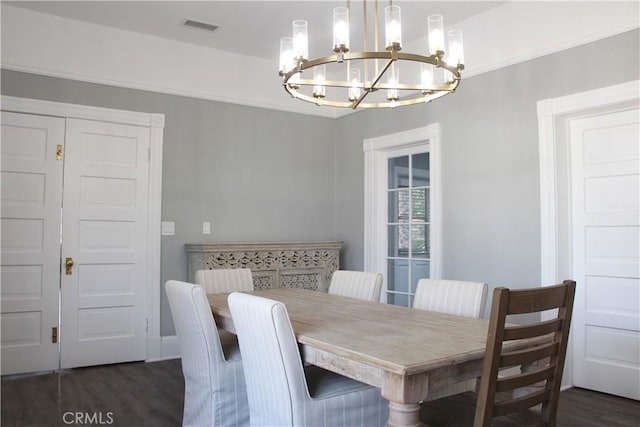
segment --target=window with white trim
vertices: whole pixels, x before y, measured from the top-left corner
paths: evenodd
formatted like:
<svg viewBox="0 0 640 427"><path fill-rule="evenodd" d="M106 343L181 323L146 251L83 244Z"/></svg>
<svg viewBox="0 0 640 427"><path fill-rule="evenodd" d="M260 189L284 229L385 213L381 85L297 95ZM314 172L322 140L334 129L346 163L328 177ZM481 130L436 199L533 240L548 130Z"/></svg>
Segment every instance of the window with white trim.
<svg viewBox="0 0 640 427"><path fill-rule="evenodd" d="M364 140L365 160L365 271L381 272L385 277L382 301L403 306L411 306L418 280L422 278L438 278L440 273L441 234L439 176L439 126L435 124L420 129Z"/></svg>
<svg viewBox="0 0 640 427"><path fill-rule="evenodd" d="M386 295L388 303L411 307L418 279L429 277L430 248L429 233L429 207L430 203L429 172L429 152L422 152L388 159L388 176L387 199L388 212L387 225L387 280Z"/></svg>

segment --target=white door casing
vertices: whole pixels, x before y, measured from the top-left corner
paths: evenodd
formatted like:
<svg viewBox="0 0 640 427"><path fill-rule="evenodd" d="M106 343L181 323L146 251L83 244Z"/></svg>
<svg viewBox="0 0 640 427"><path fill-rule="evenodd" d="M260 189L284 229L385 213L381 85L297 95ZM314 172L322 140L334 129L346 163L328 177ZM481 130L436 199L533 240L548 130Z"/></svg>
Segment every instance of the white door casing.
<svg viewBox="0 0 640 427"><path fill-rule="evenodd" d="M581 268L576 263L576 249L585 255L585 248L575 248L580 242L575 243L574 210L571 201L575 199L574 190L572 165L571 134L572 122L629 110L637 110L640 103L640 80L538 102L538 120L540 160L541 218L541 279L543 286L552 284L577 274L576 304L574 306L574 316L564 372L563 387L575 385L574 366L581 363L584 353L575 348L580 339L577 335L584 334L583 328L579 326L587 316L584 304L588 304L584 286L589 286L581 276L585 274L575 270ZM600 306L599 321L612 320L611 306L603 310ZM602 151L606 154L620 148L610 144ZM621 243L609 237L610 249ZM587 196L591 198L586 205L593 203L593 196ZM634 294L627 286L625 292ZM600 194L604 187L600 181ZM633 304L634 300L630 299L626 304ZM634 345L632 341L627 341L627 345ZM594 292L590 297L593 303ZM594 290L602 291L603 287Z"/></svg>
<svg viewBox="0 0 640 427"><path fill-rule="evenodd" d="M574 279L581 284L576 295L576 310L573 322L574 334L574 385L634 399L640 399L640 142L640 110L635 108L571 121L569 134L571 158L571 181L573 240L573 265Z"/></svg>
<svg viewBox="0 0 640 427"><path fill-rule="evenodd" d="M146 220L148 208L149 129L145 127L72 119L67 119L64 181L62 257L63 265L61 284L61 367L66 368L145 359L145 292L144 281L148 271L147 262ZM66 273L64 263L68 257L73 261L70 274Z"/></svg>
<svg viewBox="0 0 640 427"><path fill-rule="evenodd" d="M363 147L365 158L364 194L365 198L364 219L364 271L381 272L386 279L387 235L387 194L388 158L411 154L417 152L429 152L430 196L431 200L430 207L430 277L439 278L441 274L441 229L442 223L440 131L440 125L435 123L424 127L364 140ZM385 279L382 295L386 295L387 284Z"/></svg>
<svg viewBox="0 0 640 427"><path fill-rule="evenodd" d="M64 151L65 119L2 112L1 179L2 186L1 225L2 256L1 277L1 322L2 332L1 351L2 375L34 371L54 370L59 366L59 352L57 339L52 339L52 329L58 327L58 317L60 241L60 213L62 198L63 161L56 158L58 147Z"/></svg>

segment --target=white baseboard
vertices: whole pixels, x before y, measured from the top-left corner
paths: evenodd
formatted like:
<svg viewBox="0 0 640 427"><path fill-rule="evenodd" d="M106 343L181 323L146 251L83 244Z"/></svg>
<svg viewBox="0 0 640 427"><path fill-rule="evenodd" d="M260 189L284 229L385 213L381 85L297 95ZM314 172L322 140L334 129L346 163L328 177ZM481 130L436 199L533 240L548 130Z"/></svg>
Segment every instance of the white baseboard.
<svg viewBox="0 0 640 427"><path fill-rule="evenodd" d="M171 359L180 358L181 356L178 339L176 335L171 336L163 336L161 345L162 355L162 360L166 360Z"/></svg>
<svg viewBox="0 0 640 427"><path fill-rule="evenodd" d="M161 360L162 351L161 344L162 337L158 336L147 336L147 354L146 361L148 362Z"/></svg>
<svg viewBox="0 0 640 427"><path fill-rule="evenodd" d="M147 362L152 362L156 361L173 359L181 357L178 340L176 335L171 336L165 336L149 338L148 345Z"/></svg>

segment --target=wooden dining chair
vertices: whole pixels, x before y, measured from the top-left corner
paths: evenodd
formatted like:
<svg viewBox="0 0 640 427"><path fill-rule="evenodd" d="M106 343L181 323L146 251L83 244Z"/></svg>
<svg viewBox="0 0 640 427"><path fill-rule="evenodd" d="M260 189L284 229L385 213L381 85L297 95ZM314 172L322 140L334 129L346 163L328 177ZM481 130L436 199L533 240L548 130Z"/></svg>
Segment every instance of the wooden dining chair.
<svg viewBox="0 0 640 427"><path fill-rule="evenodd" d="M203 287L206 293L227 293L237 291L253 291L254 287L251 269L245 268L238 268L236 269L208 269L196 271L195 278L196 283Z"/></svg>
<svg viewBox="0 0 640 427"><path fill-rule="evenodd" d="M185 384L183 427L212 426L220 426L237 427L249 425L249 410L242 363L239 350L237 346L223 350L216 326L205 292L200 285L171 280L166 283L165 288L179 343L182 360L182 368Z"/></svg>
<svg viewBox="0 0 640 427"><path fill-rule="evenodd" d="M480 282L428 279L420 279L418 282L412 308L474 318L481 318L484 314L488 289L488 285ZM470 379L431 391L425 401L429 401L469 391L476 391L477 379Z"/></svg>
<svg viewBox="0 0 640 427"><path fill-rule="evenodd" d="M298 345L285 305L280 302L250 294L232 293L227 299L242 352L252 426L305 427L315 426L348 427L370 427L386 425L388 416L388 402L381 397L380 389L314 366L303 366Z"/></svg>
<svg viewBox="0 0 640 427"><path fill-rule="evenodd" d="M328 292L330 294L344 296L369 301L379 302L381 293L383 278L382 274L376 273L357 271L338 270L333 273Z"/></svg>
<svg viewBox="0 0 640 427"><path fill-rule="evenodd" d="M565 358L576 283L571 280L566 280L561 284L553 286L528 289L512 290L503 287L494 289L485 356L473 427L490 426L493 417L521 411L542 403L540 418L545 425L555 426L558 402ZM558 309L553 318L524 325L506 325L506 316L529 313L537 313L553 309ZM503 343L519 339L545 337L540 345L525 351L503 351ZM508 376L499 376L500 369L518 365L526 367L522 373ZM513 392L516 388L519 392L515 398ZM523 389L528 393L523 395Z"/></svg>

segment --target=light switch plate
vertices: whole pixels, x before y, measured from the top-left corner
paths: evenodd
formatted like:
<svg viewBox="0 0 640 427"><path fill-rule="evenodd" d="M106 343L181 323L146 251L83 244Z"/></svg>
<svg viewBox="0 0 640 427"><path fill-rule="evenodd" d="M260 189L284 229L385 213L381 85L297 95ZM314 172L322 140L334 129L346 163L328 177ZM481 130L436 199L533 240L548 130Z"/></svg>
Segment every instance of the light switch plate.
<svg viewBox="0 0 640 427"><path fill-rule="evenodd" d="M210 234L210 222L203 222L202 224L203 228L202 229L202 233L206 235Z"/></svg>
<svg viewBox="0 0 640 427"><path fill-rule="evenodd" d="M175 222L167 222L163 221L161 224L161 235L166 236L171 235L175 235Z"/></svg>

